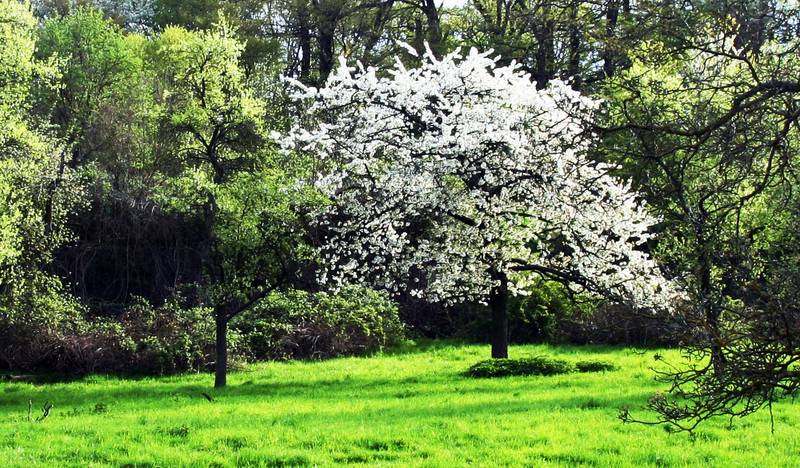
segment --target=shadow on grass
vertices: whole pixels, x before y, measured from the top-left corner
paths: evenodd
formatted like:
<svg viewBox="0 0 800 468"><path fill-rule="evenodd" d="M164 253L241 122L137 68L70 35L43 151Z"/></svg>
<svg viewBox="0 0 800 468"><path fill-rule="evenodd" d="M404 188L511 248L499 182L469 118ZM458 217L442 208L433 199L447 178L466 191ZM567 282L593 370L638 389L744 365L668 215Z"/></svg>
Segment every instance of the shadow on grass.
<svg viewBox="0 0 800 468"><path fill-rule="evenodd" d="M71 383L79 381L87 377L84 375L76 375L40 372L32 373L4 371L0 373L0 383L11 383L41 385L67 383Z"/></svg>
<svg viewBox="0 0 800 468"><path fill-rule="evenodd" d="M556 385L552 380L558 377L536 377L478 381L474 379L450 374L442 374L423 378L349 378L308 381L234 383L224 390L212 390L200 384L194 385L178 382L137 382L135 386L119 385L122 381L110 381L108 386L94 384L78 387L67 386L41 387L17 387L16 391L0 391L0 411L10 413L26 410L29 398L36 403L46 400L50 401L61 411L79 408L87 411L99 403L111 407L123 406L123 413L135 410L137 404L146 405L158 404L160 408L195 411L208 405L235 408L255 404L282 408L287 402L302 400L332 403L358 401L363 411L374 412L399 418L410 417L432 417L477 416L485 414L500 414L563 409L605 410L644 404L652 394L647 388L630 395L618 396L598 395L596 390L581 385L581 374L573 374L568 380L560 379ZM312 412L285 414L281 417L320 419L326 417L334 419L357 410L351 409L329 413L318 409ZM543 393L556 388L562 389L556 398ZM453 402L466 396L477 403ZM204 393L211 395L214 401L206 401Z"/></svg>
<svg viewBox="0 0 800 468"><path fill-rule="evenodd" d="M476 343L453 340L415 339L417 340L409 340L403 343L383 351L382 355L386 356L409 355L414 355L428 353L448 349L470 346L480 346L484 343Z"/></svg>
<svg viewBox="0 0 800 468"><path fill-rule="evenodd" d="M41 385L56 384L79 383L84 382L91 383L98 378L104 379L132 381L179 379L183 377L197 375L197 373L183 373L158 376L143 374L64 374L45 372L22 372L0 371L0 383L13 383ZM326 360L308 359L302 359L287 361L262 361L253 364L295 362L299 363L318 362L353 358L362 359L369 359L382 356L411 356L434 353L468 347L475 348L485 348L486 352L485 358L490 359L490 345L486 343L444 339L419 339L408 341L380 352L372 353L358 356L346 356ZM565 355L576 354L585 355L593 353L603 354L608 353L618 353L623 350L636 355L645 355L652 351L664 348L637 348L627 347L623 348L611 345L552 345L545 343L531 343L527 344L511 344L510 354L512 358L526 357L533 354L523 350L527 347L536 346L550 348L546 353L533 353L537 355L544 354Z"/></svg>
<svg viewBox="0 0 800 468"><path fill-rule="evenodd" d="M144 389L93 389L86 391L65 390L33 396L25 392L13 400L1 394L3 413L24 415L29 397L36 402L48 399L58 410L49 419L67 418L77 415L90 415L98 403L108 404L111 417L118 415L115 402L125 404L122 414L130 414L136 411L135 401L144 405L157 403L160 410L177 410L179 414L196 413L206 407L224 411L216 412L217 417L223 417L231 411L244 412L253 405L262 407L257 416L248 417L254 424L261 423L300 425L313 420L315 426L338 423L343 419L361 420L404 421L412 419L434 422L448 419L493 417L528 412L555 418L560 410L576 410L614 412L623 407L642 407L653 393L643 390L626 395L598 395L589 388L584 392L554 392L542 395L528 385L524 380L504 382L504 386L476 386L466 389L455 388L460 382L448 379L446 384L433 385L430 381L413 384L400 384L395 380L345 381L333 380L310 383L275 383L239 384L214 394L214 401L207 402L200 393L208 390L201 386L181 385ZM332 403L331 407L322 404L311 410L291 411L291 400L302 400ZM547 377L539 377L538 387L546 387ZM359 403L341 405L350 401Z"/></svg>
<svg viewBox="0 0 800 468"><path fill-rule="evenodd" d="M530 402L516 404L512 401L522 395L526 398L558 388L560 397L549 400L535 399L547 407L592 409L611 406L617 408L645 401L652 394L646 387L637 396L610 400L597 394L597 382L583 378L581 374L547 377L538 376L507 379L474 379L461 375L468 365L465 361L464 369L455 367L432 374L392 376L390 372L373 377L348 375L338 378L301 380L303 375L274 381L269 372L237 373L228 388L220 390L210 388L212 377L208 374L201 374L202 382L192 383L185 380L197 378L197 374L159 378L146 377L122 378L92 376L69 380L50 380L55 385L0 385L0 414L25 410L29 399L38 404L48 399L61 411L73 408L91 408L99 403L123 407L126 412L140 405L156 404L177 410L204 405L250 404L253 399L266 404L298 399L327 402L358 401L377 406L397 406L398 400L423 399L427 405L439 398L445 401L468 394L472 398L487 400L502 398L508 400L501 407L521 410L530 407ZM414 355L457 349L467 346L463 342L426 340L384 352L385 356ZM586 358L593 353L619 353L621 349L608 346L560 346L551 348L546 352L556 355L579 354ZM209 395L214 401L206 401ZM406 406L414 406L410 400Z"/></svg>
<svg viewBox="0 0 800 468"><path fill-rule="evenodd" d="M186 376L197 375L193 372L161 375L163 376L130 373L82 374L70 374L36 371L32 372L0 370L0 383L44 385L52 384L91 383L98 378L105 379L132 381L179 379ZM297 359L286 361L261 361L252 364L279 363L291 362L296 363L315 363L340 359L354 358L361 359L369 359L381 356L397 356L422 354L473 345L481 345L481 343L470 343L454 340L443 340L422 339L418 340L409 340L403 343L380 352L369 353L357 356L344 356L324 360L316 359Z"/></svg>

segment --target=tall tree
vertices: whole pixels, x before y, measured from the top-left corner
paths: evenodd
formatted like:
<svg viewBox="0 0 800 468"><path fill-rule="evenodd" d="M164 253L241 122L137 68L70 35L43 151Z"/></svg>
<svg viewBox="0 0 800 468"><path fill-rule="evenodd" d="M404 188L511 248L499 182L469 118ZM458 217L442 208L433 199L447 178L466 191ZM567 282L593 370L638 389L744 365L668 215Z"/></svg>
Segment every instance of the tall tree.
<svg viewBox="0 0 800 468"><path fill-rule="evenodd" d="M45 319L66 302L60 283L48 270L54 251L71 237L66 221L68 214L79 206L81 199L81 185L71 170L59 168L58 157L66 151L65 145L50 136L32 112L32 90L35 82L52 84L57 72L49 63L37 61L34 55L36 22L29 3L12 0L2 0L0 4L0 48L3 52L0 62L0 173L0 287L0 323L33 321Z"/></svg>
<svg viewBox="0 0 800 468"><path fill-rule="evenodd" d="M398 49L395 40L401 40L414 44L418 51L423 51L425 41L436 54L444 53L446 44L440 5L432 0L382 0L378 1L306 0L273 0L266 3L268 12L264 20L265 35L280 39L287 55L287 75L293 76L308 84L322 85L335 65L335 56L342 55L356 59L368 65L382 63L391 57Z"/></svg>
<svg viewBox="0 0 800 468"><path fill-rule="evenodd" d="M541 89L551 78L571 79L573 87L580 88L602 81L627 65L627 51L631 49L652 31L653 25L647 22L652 19L652 5L664 2L635 2L635 9L629 1L613 0L592 1L580 0L477 0L459 13L463 17L464 43L495 49L505 63L516 61L526 68Z"/></svg>
<svg viewBox="0 0 800 468"><path fill-rule="evenodd" d="M213 309L216 323L216 387L226 386L227 377L228 322L288 280L304 243L303 230L297 225L304 201L314 199L301 196L307 190L295 182L289 168L298 166L278 159L276 154L265 145L264 128L265 103L253 94L239 61L244 45L235 36L223 19L218 26L208 31L191 32L179 27L168 27L154 44L153 54L160 74L164 78L159 99L163 108L162 135L167 144L165 150L173 157L172 169L164 171L159 199L166 208L197 218L202 235L196 252L202 263L203 278L198 292L200 301Z"/></svg>
<svg viewBox="0 0 800 468"><path fill-rule="evenodd" d="M631 69L608 83L611 125L605 129L607 156L619 162L664 218L659 257L686 273L691 300L670 319L691 359L683 366L675 366L661 376L670 383L673 399L662 395L651 403L663 420L688 431L712 415L744 415L773 402L783 390L797 388L800 381L791 367L800 354L793 337L797 332L797 311L790 306L767 300L764 290L775 291L793 305L793 295L773 282L792 284L791 269L776 268L794 255L789 248L765 261L765 249L780 223L791 225L791 194L797 165L800 89L797 54L800 43L788 31L797 26L797 12L783 11L785 21L771 23L771 36L785 39L748 47L740 47L741 26L720 18L714 6L704 13L694 12L692 18L706 34L654 40L637 53Z"/></svg>

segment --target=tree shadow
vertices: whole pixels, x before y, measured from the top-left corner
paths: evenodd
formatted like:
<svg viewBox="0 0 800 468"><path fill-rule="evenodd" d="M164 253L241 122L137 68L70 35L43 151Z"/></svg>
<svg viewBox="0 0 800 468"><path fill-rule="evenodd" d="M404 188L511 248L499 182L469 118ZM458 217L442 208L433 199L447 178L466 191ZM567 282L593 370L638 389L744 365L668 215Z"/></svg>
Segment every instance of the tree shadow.
<svg viewBox="0 0 800 468"><path fill-rule="evenodd" d="M408 341L384 350L380 355L389 356L415 355L456 348L467 346L480 346L484 345L489 346L485 343L475 342L466 342L457 340L435 339L418 339Z"/></svg>
<svg viewBox="0 0 800 468"><path fill-rule="evenodd" d="M134 385L117 385L120 381L101 382L96 384L41 386L16 386L16 390L0 392L0 410L11 411L15 408L26 409L29 399L35 402L50 401L57 408L91 407L97 404L147 404L158 403L178 409L195 408L199 405L241 405L256 400L278 402L297 399L324 402L346 401L355 399L398 417L445 417L468 413L473 415L540 410L544 408L616 409L626 406L643 404L651 394L646 389L631 395L610 398L605 395L598 396L591 387L580 386L581 374L570 374L574 382L559 380L557 385L549 385L550 377L538 377L506 379L487 379L477 380L448 372L424 377L372 378L358 377L304 381L259 382L252 380L232 384L224 389L212 389L200 383L190 385L180 381L165 381L138 382ZM563 388L557 397L534 398L535 403L527 399L537 390ZM483 402L473 404L461 403L454 406L452 400L466 394ZM425 399L424 408L414 409L413 398ZM321 415L299 413L295 416L321 417ZM429 405L438 398L441 404ZM404 399L406 404L398 405Z"/></svg>

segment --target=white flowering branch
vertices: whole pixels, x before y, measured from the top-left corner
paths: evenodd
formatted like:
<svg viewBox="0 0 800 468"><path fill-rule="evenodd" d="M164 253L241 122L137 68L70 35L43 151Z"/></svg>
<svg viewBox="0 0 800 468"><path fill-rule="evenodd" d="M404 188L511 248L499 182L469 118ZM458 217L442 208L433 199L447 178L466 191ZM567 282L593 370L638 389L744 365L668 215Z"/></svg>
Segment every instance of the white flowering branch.
<svg viewBox="0 0 800 468"><path fill-rule="evenodd" d="M439 60L428 52L419 68L407 69L400 61L383 75L375 68L349 67L343 58L323 89L295 86L296 97L307 103L307 111L314 123L296 126L282 142L287 149L313 152L327 169L317 184L333 201L321 218L326 231L324 280L335 284L363 282L391 290L405 290L440 302L486 301L495 290L507 287L510 293L524 293L536 275L562 280L588 293L600 293L646 308L668 307L678 292L642 247L651 239L650 229L656 221L628 185L608 174L612 167L589 160L586 154L595 137L585 131L598 104L557 80L541 91L515 65L496 67L496 60L473 49L464 57L458 50Z"/></svg>

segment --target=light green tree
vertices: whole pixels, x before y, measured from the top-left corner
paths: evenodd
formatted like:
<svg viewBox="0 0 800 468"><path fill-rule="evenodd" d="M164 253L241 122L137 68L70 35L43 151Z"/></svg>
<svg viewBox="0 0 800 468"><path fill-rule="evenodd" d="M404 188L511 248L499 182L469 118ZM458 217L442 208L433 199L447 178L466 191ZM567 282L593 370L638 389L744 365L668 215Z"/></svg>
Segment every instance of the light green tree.
<svg viewBox="0 0 800 468"><path fill-rule="evenodd" d="M222 18L214 29L194 32L178 27L168 27L154 43L152 54L157 75L164 81L158 86L161 111L161 126L166 162L158 193L162 206L196 220L201 233L197 253L202 264L203 280L198 289L199 301L213 309L216 323L216 387L226 386L227 370L227 331L229 321L290 279L298 267L297 259L311 254L305 245L302 215L318 202L313 190L300 182L305 168L297 161L286 160L266 142L264 117L267 113L265 102L255 96L240 64L243 45Z"/></svg>
<svg viewBox="0 0 800 468"><path fill-rule="evenodd" d="M0 320L17 319L20 314L34 315L48 301L62 298L58 281L44 271L51 260L54 250L63 244L70 236L64 220L80 201L80 186L73 174L64 168L59 172L57 161L66 148L44 130L31 113L31 91L34 81L50 82L55 74L55 68L49 64L34 59L36 22L31 12L29 4L11 0L0 1L0 81ZM57 179L64 180L63 184L55 185Z"/></svg>

